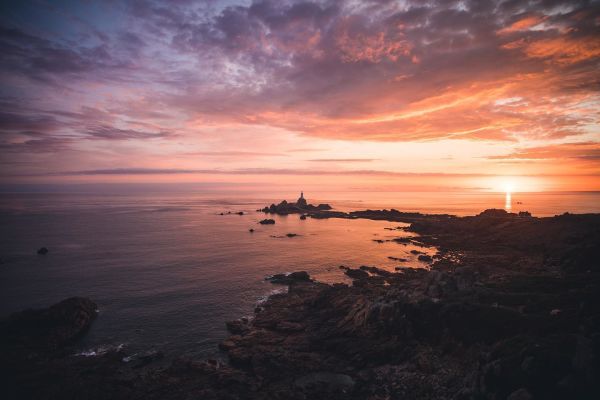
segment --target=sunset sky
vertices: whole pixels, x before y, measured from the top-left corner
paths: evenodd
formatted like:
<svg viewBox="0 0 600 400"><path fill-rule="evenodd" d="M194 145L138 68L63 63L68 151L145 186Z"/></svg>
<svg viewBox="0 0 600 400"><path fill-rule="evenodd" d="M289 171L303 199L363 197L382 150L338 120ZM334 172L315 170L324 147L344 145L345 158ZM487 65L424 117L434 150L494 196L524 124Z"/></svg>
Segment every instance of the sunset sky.
<svg viewBox="0 0 600 400"><path fill-rule="evenodd" d="M345 190L460 189L502 190L508 184L521 191L556 190L600 190L600 1L383 1L186 1L37 1L3 1L0 10L0 184L145 182L150 183L194 182L226 186L288 185L336 188Z"/></svg>

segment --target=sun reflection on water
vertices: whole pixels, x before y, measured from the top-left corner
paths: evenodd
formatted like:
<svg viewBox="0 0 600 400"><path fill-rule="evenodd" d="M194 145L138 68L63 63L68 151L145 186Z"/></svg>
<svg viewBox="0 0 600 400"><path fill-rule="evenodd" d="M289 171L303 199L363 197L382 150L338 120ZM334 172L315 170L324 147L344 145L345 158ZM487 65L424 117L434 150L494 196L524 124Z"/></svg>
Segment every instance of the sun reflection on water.
<svg viewBox="0 0 600 400"><path fill-rule="evenodd" d="M505 207L506 211L511 211L512 207L512 199L511 192L507 191L505 195Z"/></svg>

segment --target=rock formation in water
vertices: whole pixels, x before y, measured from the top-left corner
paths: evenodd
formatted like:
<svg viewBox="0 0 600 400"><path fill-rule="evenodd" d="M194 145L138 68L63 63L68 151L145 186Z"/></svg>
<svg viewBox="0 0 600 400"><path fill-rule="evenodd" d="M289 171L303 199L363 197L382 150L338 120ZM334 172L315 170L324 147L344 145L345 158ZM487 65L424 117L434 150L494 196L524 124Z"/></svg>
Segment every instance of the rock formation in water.
<svg viewBox="0 0 600 400"><path fill-rule="evenodd" d="M264 207L261 211L265 213L284 215L298 213L302 214L301 219L306 214L311 215L311 212L315 212L331 210L331 206L328 204L320 204L316 206L308 203L304 196L302 191L301 195L295 203L290 203L284 200L278 204L272 204L268 207Z"/></svg>

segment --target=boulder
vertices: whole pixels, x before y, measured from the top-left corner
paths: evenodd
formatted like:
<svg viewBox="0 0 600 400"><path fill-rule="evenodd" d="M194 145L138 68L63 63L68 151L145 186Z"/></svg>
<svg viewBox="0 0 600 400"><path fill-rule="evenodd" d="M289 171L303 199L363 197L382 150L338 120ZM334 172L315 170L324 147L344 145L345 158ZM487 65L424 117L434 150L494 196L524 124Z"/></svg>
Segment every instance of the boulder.
<svg viewBox="0 0 600 400"><path fill-rule="evenodd" d="M312 280L309 274L305 271L297 271L299 272L294 272L287 274L276 274L270 277L265 278L272 283L277 284L284 284L289 285L298 282L311 282Z"/></svg>
<svg viewBox="0 0 600 400"><path fill-rule="evenodd" d="M2 335L4 343L39 351L48 351L57 349L75 340L88 330L97 314L97 305L88 298L74 297L62 301L46 309L38 309L22 311L11 315L2 327Z"/></svg>

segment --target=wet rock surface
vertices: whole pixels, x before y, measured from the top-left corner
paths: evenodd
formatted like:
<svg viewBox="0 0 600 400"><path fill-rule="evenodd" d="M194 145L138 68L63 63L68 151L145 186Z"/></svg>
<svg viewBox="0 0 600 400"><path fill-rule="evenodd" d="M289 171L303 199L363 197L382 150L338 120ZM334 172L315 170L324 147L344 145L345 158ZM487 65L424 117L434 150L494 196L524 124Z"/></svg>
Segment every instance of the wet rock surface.
<svg viewBox="0 0 600 400"><path fill-rule="evenodd" d="M111 353L95 358L76 358L45 349L23 359L3 360L5 385L11 398L136 398L269 399L595 399L600 397L600 215L564 215L551 218L538 218L493 210L473 217L430 216L392 211L346 213L342 218L360 217L413 223L410 228L424 244L436 246L440 251L429 270L404 268L394 273L369 266L354 269L343 267L354 283L326 285L312 280L306 272L274 275L270 281L288 285L288 292L273 295L256 310L255 316L226 323L231 335L220 346L230 362L175 360L167 367L143 366L137 370L122 361L124 355ZM4 348L33 347L33 342L16 340ZM59 349L66 345L62 338L49 347ZM71 329L65 338L75 338L79 329Z"/></svg>

